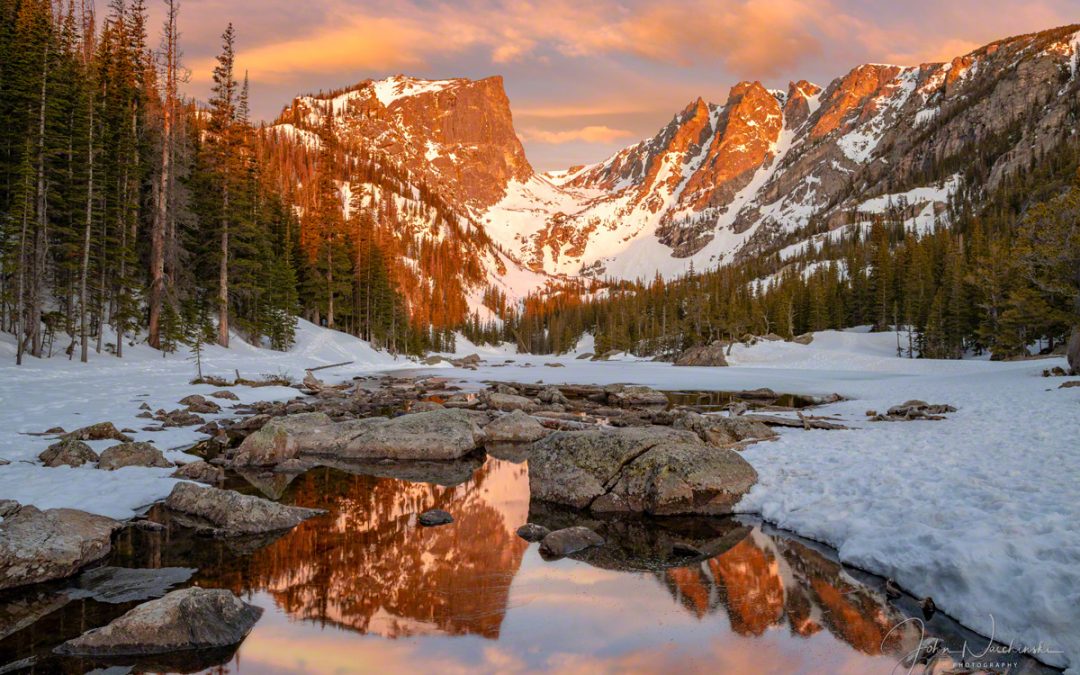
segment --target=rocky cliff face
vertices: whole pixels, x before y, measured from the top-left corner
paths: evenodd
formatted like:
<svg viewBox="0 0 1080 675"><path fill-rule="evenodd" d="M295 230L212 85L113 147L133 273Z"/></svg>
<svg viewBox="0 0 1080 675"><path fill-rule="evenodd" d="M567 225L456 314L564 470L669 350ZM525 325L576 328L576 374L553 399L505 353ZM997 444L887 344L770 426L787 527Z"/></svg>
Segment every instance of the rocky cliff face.
<svg viewBox="0 0 1080 675"><path fill-rule="evenodd" d="M947 62L908 66L861 64L823 89L806 81L791 82L786 93L768 91L759 82L736 84L722 107L698 100L682 111L658 134L595 165L510 184L508 197L486 213L485 227L495 240L539 271L631 278L681 274L691 267L708 268L737 257L777 248L778 240L818 220L832 229L866 226L887 211L901 213L910 227L928 228L943 217L950 195L962 187L976 192L991 188L1073 132L1080 104L1078 25L998 41Z"/></svg>
<svg viewBox="0 0 1080 675"><path fill-rule="evenodd" d="M513 180L527 180L533 173L513 126L509 101L504 91L501 76L475 81L460 79L433 81L397 76L381 81L367 81L340 94L298 97L277 121L316 133L330 131L341 144L371 147L390 157L409 170L421 176L453 203L477 209L486 208L502 198L507 184Z"/></svg>

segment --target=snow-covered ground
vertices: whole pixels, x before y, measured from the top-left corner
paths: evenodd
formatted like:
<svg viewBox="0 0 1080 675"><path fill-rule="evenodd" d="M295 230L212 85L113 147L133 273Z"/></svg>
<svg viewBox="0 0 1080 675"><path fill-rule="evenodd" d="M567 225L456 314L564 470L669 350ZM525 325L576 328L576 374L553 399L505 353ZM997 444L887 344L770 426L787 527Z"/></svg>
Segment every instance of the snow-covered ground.
<svg viewBox="0 0 1080 675"><path fill-rule="evenodd" d="M12 463L0 468L0 497L43 508L72 507L118 518L130 518L137 509L167 496L176 480L169 478L170 469L127 467L114 471L101 471L91 466L46 468L35 460L53 440L28 434L59 426L69 431L97 422L112 421L117 427L137 430L129 435L137 441L153 442L172 460L193 461L180 450L202 437L193 427L170 428L158 433L140 431L159 422L138 418L140 404L146 402L153 410L182 408L178 400L192 393L210 394L217 387L188 384L195 376L195 364L185 352L166 356L143 345L126 347L123 359L93 352L87 365L60 354L50 359L25 358L23 367L15 367L15 345L9 334L0 333L0 457ZM285 353L256 348L233 336L230 350L208 345L203 354L203 373L232 379L237 371L250 380L263 375L289 374L295 381L303 378L305 368L354 360L353 366L319 372L326 380L345 379L361 372L407 367L413 362L383 353L348 335L300 321L295 348ZM297 390L287 387L240 387L229 388L244 402L293 398ZM88 442L98 452L117 443L109 440ZM223 405L222 415L202 415L208 420L229 415L229 401L217 401Z"/></svg>
<svg viewBox="0 0 1080 675"><path fill-rule="evenodd" d="M850 399L819 410L842 417L854 428L849 431L784 430L778 441L754 445L743 453L759 472L760 481L738 508L836 548L842 561L894 579L915 596L931 595L941 609L975 630L1032 651L1041 661L1060 666L1080 666L1080 388L1058 390L1062 378L1041 378L1042 369L1065 364L1061 359L1016 362L908 360L896 357L896 333L820 332L810 346L771 341L733 350L731 368L681 368L629 358L606 362L578 360L575 355L592 349L587 337L571 355L560 357L516 355L511 348L478 348L459 340L458 354L477 352L487 361L476 371L442 368L430 370L480 388L485 380L600 384L632 382L669 390L733 390L764 387L787 393L842 394ZM33 462L49 440L20 434L60 425L68 429L106 420L139 430L148 421L135 418L140 402L171 410L188 393L209 393L213 387L187 385L193 374L192 362L136 347L122 360L100 355L87 365L56 358L15 368L11 343L0 341L0 456L13 462L0 468L0 496L44 507L70 506L122 518L170 491L169 470L127 468L111 473L90 468L46 469ZM393 359L346 335L301 324L297 347L283 355L236 343L232 350L209 348L203 366L207 373L227 375L238 369L246 376L286 371L298 379L306 367L355 359L355 365L319 373L330 381L366 372L417 367L414 362ZM869 423L864 414L915 398L958 407L945 421ZM133 435L168 449L196 440L192 428ZM244 402L294 396L292 388L232 388Z"/></svg>

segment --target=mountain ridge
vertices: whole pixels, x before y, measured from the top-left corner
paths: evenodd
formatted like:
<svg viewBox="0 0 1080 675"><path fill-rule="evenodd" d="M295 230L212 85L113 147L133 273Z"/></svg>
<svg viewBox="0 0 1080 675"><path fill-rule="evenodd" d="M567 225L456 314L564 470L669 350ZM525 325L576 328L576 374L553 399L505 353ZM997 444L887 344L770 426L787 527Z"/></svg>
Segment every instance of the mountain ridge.
<svg viewBox="0 0 1080 675"><path fill-rule="evenodd" d="M787 235L818 224L827 231L864 226L900 200L910 227L929 228L942 218L953 192L993 187L1070 132L1076 121L1080 26L1072 25L998 40L946 62L916 65L860 64L823 87L804 80L793 81L783 93L752 80L733 85L723 105L696 98L657 133L594 164L560 172L537 173L529 163L516 131L502 78L425 80L401 75L379 81L368 80L333 94L297 97L271 128L306 144L312 134L330 133L345 147L362 148L439 194L458 211L463 222L484 232L484 281L471 281L470 311L482 310L484 285L496 286L511 299L576 279L670 277L767 251ZM364 193L342 179L350 200Z"/></svg>

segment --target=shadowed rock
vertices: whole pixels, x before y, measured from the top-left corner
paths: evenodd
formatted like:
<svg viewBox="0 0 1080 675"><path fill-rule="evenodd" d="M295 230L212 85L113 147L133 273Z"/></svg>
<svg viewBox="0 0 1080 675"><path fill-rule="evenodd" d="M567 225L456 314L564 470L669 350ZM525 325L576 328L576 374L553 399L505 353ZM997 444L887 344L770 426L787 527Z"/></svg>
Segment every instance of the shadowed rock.
<svg viewBox="0 0 1080 675"><path fill-rule="evenodd" d="M777 437L777 433L761 422L737 416L729 417L714 415L703 415L691 412L679 414L673 422L673 428L684 429L694 432L705 442L722 447L736 444L743 441L769 439Z"/></svg>
<svg viewBox="0 0 1080 675"><path fill-rule="evenodd" d="M121 527L120 523L110 518L71 509L53 509L41 511L32 506L23 506L13 514L6 517L0 525L0 590L71 576L86 565L104 557L111 551L111 534Z"/></svg>
<svg viewBox="0 0 1080 675"><path fill-rule="evenodd" d="M86 443L73 439L65 439L50 446L37 457L45 466L53 468L63 466L79 467L88 462L98 462L99 456Z"/></svg>
<svg viewBox="0 0 1080 675"><path fill-rule="evenodd" d="M74 599L91 598L97 601L113 604L118 604L161 597L166 594L171 587L188 581L196 570L192 568L172 567L152 569L138 569L118 567L101 567L84 572L78 577L76 586L66 592L69 598Z"/></svg>
<svg viewBox="0 0 1080 675"><path fill-rule="evenodd" d="M548 556L559 557L570 555L591 547L604 545L604 538L584 526L574 526L551 532L544 536L540 545L541 553Z"/></svg>
<svg viewBox="0 0 1080 675"><path fill-rule="evenodd" d="M320 510L286 506L258 497L243 495L234 491L198 486L192 483L178 483L165 501L166 507L180 513L198 517L216 528L216 533L226 535L268 533L292 528L304 520L326 512Z"/></svg>
<svg viewBox="0 0 1080 675"><path fill-rule="evenodd" d="M728 367L725 352L727 344L721 341L716 341L708 345L692 347L683 352L673 364L676 366Z"/></svg>
<svg viewBox="0 0 1080 675"><path fill-rule="evenodd" d="M126 655L153 654L224 647L238 643L244 639L262 614L262 609L246 604L228 590L193 587L171 592L163 597L140 605L103 627L92 630L59 646L56 652L71 655Z"/></svg>
<svg viewBox="0 0 1080 675"><path fill-rule="evenodd" d="M128 466L134 466L164 468L171 468L176 465L166 459L161 451L148 442L133 442L131 443L123 443L106 449L102 454L98 465L98 469L113 470Z"/></svg>

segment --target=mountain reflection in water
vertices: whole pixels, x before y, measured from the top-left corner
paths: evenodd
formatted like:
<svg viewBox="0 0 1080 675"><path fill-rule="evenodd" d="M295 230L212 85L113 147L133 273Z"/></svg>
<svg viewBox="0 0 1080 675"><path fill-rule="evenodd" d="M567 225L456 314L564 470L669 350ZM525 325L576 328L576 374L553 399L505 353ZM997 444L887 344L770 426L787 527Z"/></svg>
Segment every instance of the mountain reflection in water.
<svg viewBox="0 0 1080 675"><path fill-rule="evenodd" d="M576 672L652 671L889 673L920 640L914 626L889 633L905 617L815 547L728 519L601 520L540 504L530 505L527 465L489 457L466 481L442 485L321 468L272 486L254 476L233 484L254 493L272 488L286 502L330 511L274 539L220 540L201 538L157 507L150 516L167 526L163 533L126 529L109 564L132 567L198 567L193 584L229 588L267 610L247 640L213 672L274 673L329 672L515 672L549 670ZM38 654L41 673L57 665L47 654L62 639L109 620L130 606L103 609L91 600L71 601L29 636L26 629L0 640L0 651L15 651L5 662ZM597 530L609 543L569 559L544 561L536 546L516 537L515 529L529 520L555 528L580 523ZM420 528L416 516L433 507L450 511L456 522L442 527ZM79 663L64 662L59 669L78 673ZM386 466L378 473L389 477L402 467Z"/></svg>

